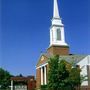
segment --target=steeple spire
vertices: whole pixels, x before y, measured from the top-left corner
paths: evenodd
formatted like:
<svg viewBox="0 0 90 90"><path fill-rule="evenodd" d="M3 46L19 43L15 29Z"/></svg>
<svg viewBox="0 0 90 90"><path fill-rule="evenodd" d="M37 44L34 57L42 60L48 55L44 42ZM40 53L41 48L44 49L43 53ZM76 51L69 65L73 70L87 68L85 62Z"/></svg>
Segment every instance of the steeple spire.
<svg viewBox="0 0 90 90"><path fill-rule="evenodd" d="M54 9L53 14L53 18L60 18L59 13L58 5L57 0L54 0Z"/></svg>
<svg viewBox="0 0 90 90"><path fill-rule="evenodd" d="M64 27L64 26L61 19L59 15L58 3L57 0L54 0L54 6L53 13L52 24L50 30L50 46L54 45L55 46L68 46L66 42L65 41Z"/></svg>

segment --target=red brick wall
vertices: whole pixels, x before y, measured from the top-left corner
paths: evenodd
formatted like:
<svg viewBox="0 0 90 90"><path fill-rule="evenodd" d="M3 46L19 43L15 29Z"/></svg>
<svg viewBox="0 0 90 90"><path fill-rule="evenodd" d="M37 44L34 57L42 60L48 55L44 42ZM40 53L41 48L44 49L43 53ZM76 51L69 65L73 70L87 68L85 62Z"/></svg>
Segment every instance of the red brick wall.
<svg viewBox="0 0 90 90"><path fill-rule="evenodd" d="M69 55L69 47L67 46L50 46L52 47L48 48L48 52L52 54L53 55Z"/></svg>
<svg viewBox="0 0 90 90"><path fill-rule="evenodd" d="M82 86L84 87L80 87L80 89L75 89L78 90L90 90L90 86Z"/></svg>
<svg viewBox="0 0 90 90"><path fill-rule="evenodd" d="M28 81L28 90L34 90L36 87L36 81Z"/></svg>
<svg viewBox="0 0 90 90"><path fill-rule="evenodd" d="M50 53L52 53L52 55L69 55L69 47L67 46L51 46L50 49L49 47L47 51ZM39 88L40 88L41 82L41 73L40 69L37 69L36 72L36 87ZM38 68L41 64L45 63L48 58L45 56L44 55L44 60L41 60L41 56L39 61L37 65ZM48 71L49 67L47 64L47 74L48 76ZM48 80L48 79L47 78L47 80Z"/></svg>
<svg viewBox="0 0 90 90"><path fill-rule="evenodd" d="M40 68L36 70L36 88L39 88L41 84L41 72Z"/></svg>

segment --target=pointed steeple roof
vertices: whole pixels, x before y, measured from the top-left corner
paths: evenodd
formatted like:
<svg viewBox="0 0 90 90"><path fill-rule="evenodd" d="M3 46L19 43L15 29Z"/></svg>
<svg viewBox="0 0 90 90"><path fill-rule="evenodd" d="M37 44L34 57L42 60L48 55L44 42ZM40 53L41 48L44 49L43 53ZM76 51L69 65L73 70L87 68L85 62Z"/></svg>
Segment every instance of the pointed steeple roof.
<svg viewBox="0 0 90 90"><path fill-rule="evenodd" d="M59 13L58 5L57 0L54 0L54 9L53 14L53 18L60 18Z"/></svg>

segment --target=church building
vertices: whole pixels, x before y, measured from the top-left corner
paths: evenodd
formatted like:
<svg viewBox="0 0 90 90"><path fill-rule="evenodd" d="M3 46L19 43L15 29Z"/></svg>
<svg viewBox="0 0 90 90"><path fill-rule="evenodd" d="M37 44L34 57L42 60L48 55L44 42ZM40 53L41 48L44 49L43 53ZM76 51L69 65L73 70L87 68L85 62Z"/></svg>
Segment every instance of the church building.
<svg viewBox="0 0 90 90"><path fill-rule="evenodd" d="M48 75L47 75L49 67L48 63L48 59L54 55L59 55L60 59L63 59L69 62L74 61L75 63L75 65L79 65L82 70L80 74L86 76L87 74L87 77L89 80L83 82L82 85L83 86L90 86L90 55L71 55L69 52L69 48L70 48L68 44L67 44L65 40L64 25L62 22L62 20L59 14L59 11L58 4L57 0L54 0L53 17L51 22L50 33L50 44L48 48L47 47L47 52L42 54L39 58L39 59L36 66L36 87L39 88L40 88L41 85L46 85L48 81L47 79Z"/></svg>

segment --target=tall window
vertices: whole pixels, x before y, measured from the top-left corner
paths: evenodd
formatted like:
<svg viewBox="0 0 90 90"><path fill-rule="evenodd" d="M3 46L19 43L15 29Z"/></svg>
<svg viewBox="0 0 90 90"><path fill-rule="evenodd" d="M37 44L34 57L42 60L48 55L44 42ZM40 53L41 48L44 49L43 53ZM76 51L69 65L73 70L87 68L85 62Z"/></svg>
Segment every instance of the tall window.
<svg viewBox="0 0 90 90"><path fill-rule="evenodd" d="M57 37L57 40L61 40L61 33L60 29L57 29L57 33L56 31L57 35L56 33Z"/></svg>

